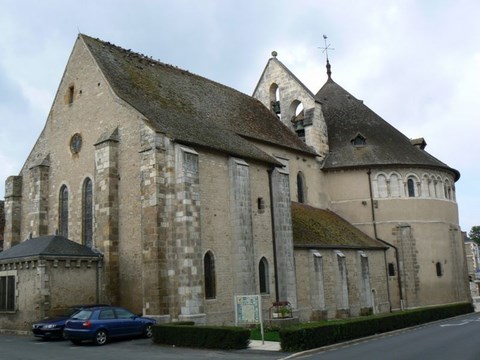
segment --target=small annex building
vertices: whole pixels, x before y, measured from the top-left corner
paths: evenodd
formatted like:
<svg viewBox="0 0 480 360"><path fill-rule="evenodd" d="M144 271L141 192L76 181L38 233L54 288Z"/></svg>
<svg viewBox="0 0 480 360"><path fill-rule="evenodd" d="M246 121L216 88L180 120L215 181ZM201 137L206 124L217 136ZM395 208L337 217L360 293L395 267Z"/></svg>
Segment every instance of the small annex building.
<svg viewBox="0 0 480 360"><path fill-rule="evenodd" d="M0 312L4 314L2 318L2 329L28 330L32 321L59 313L75 304L98 303L98 282L101 263L101 256L85 246L67 239L61 236L43 236L30 239L0 253L0 285L3 295L0 299ZM22 328L18 324L26 324Z"/></svg>

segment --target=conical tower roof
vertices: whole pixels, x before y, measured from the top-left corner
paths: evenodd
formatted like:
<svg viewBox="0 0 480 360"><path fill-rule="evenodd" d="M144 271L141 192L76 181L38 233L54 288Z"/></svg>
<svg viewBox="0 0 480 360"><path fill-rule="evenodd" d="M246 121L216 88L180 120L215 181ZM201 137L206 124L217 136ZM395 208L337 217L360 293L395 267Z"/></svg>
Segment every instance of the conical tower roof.
<svg viewBox="0 0 480 360"><path fill-rule="evenodd" d="M393 166L439 168L453 173L455 180L459 179L460 173L434 157L422 149L412 144L411 140L404 135L356 98L332 80L329 73L329 78L316 95L317 99L322 103L322 109L327 126L329 146L329 153L325 160L324 169L361 168L368 168Z"/></svg>

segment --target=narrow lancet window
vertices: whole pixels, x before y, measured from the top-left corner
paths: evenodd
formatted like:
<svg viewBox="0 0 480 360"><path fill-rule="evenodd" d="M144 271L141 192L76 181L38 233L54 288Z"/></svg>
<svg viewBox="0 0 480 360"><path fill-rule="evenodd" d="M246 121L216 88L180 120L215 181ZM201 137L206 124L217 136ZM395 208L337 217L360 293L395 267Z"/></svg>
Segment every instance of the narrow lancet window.
<svg viewBox="0 0 480 360"><path fill-rule="evenodd" d="M63 185L60 190L59 209L59 233L60 235L68 238L68 214L69 216L68 207L68 188L64 185Z"/></svg>
<svg viewBox="0 0 480 360"><path fill-rule="evenodd" d="M216 294L215 271L215 263L213 254L209 250L204 257L204 271L205 293L205 299L212 299L216 298Z"/></svg>

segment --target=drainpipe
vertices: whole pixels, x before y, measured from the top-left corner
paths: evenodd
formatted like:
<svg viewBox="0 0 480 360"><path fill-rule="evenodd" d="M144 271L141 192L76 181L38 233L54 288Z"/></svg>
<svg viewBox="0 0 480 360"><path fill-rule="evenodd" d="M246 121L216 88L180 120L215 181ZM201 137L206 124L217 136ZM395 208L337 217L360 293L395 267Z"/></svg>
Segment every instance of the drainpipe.
<svg viewBox="0 0 480 360"><path fill-rule="evenodd" d="M96 302L98 305L101 301L100 300L101 276L101 270L103 267L102 265L104 257L103 254L98 251L99 250L94 249L95 252L99 254L96 264Z"/></svg>
<svg viewBox="0 0 480 360"><path fill-rule="evenodd" d="M274 206L273 189L273 180L272 176L273 174L274 168L270 169L272 170L268 170L269 185L270 207L272 233L273 255L274 268L275 294L275 301L278 302L279 300L279 293L277 265L276 245L275 226Z"/></svg>
<svg viewBox="0 0 480 360"><path fill-rule="evenodd" d="M400 306L403 311L403 305L404 299L403 301L402 281L401 277L400 270L399 252L397 247L390 243L386 241L379 238L378 236L376 223L375 210L373 196L371 177L371 169L368 169L367 173L368 177L369 190L370 196L370 200L372 217L372 221L375 239L390 247L394 249L397 266L397 275L399 290L400 302ZM388 282L388 266L386 256L386 249L384 255L385 264L387 279L387 286L388 298L390 302L390 294Z"/></svg>

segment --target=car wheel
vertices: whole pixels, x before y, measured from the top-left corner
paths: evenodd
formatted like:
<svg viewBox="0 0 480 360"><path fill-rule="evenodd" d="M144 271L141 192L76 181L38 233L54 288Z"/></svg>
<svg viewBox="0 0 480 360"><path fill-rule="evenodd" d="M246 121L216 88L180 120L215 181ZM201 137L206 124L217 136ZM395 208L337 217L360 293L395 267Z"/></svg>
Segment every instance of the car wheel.
<svg viewBox="0 0 480 360"><path fill-rule="evenodd" d="M150 338L152 337L153 333L152 328L152 324L147 324L144 330L144 333L145 337Z"/></svg>
<svg viewBox="0 0 480 360"><path fill-rule="evenodd" d="M96 345L103 345L107 342L108 336L107 332L105 330L101 329L96 332L94 337L94 341Z"/></svg>
<svg viewBox="0 0 480 360"><path fill-rule="evenodd" d="M81 340L71 340L71 342L75 345L80 345L81 344Z"/></svg>

